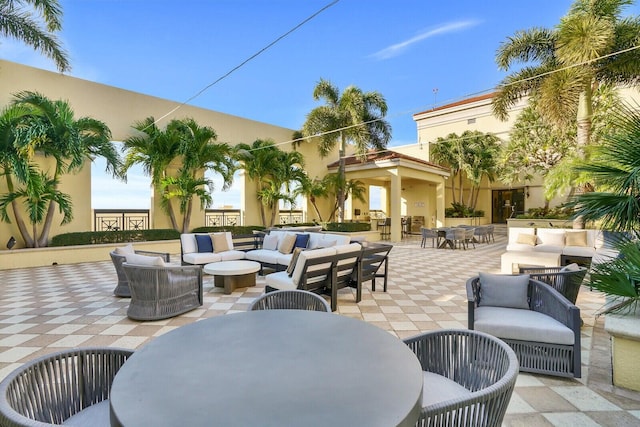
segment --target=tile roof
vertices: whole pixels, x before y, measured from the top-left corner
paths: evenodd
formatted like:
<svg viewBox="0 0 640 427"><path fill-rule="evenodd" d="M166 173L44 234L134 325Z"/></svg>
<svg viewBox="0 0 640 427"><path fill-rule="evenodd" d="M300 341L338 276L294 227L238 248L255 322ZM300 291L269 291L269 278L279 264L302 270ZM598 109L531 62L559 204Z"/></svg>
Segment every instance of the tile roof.
<svg viewBox="0 0 640 427"><path fill-rule="evenodd" d="M354 155L345 157L345 166L355 165L400 159L411 161L416 163L446 171L450 168L415 157L404 154L391 150L383 150L381 151L371 151L368 153L363 161L358 157ZM328 164L326 168L337 168L339 165L339 159L333 162Z"/></svg>
<svg viewBox="0 0 640 427"><path fill-rule="evenodd" d="M414 118L419 115L436 111L444 110L450 108L454 107L484 100L492 98L494 96L494 92L490 93L473 97L464 99L456 102L447 104L417 113L413 115Z"/></svg>

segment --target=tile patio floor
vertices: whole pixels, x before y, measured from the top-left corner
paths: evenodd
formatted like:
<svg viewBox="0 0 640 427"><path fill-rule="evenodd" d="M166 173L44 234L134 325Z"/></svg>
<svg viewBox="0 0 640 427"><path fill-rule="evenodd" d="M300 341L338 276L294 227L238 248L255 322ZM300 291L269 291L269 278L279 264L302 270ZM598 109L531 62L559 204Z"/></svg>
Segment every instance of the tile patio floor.
<svg viewBox="0 0 640 427"><path fill-rule="evenodd" d="M126 317L127 299L116 298L111 294L117 280L111 261L0 271L0 379L26 361L43 354L70 347L95 345L137 348L165 332L200 319L245 310L250 302L263 292L264 280L259 277L257 287L239 289L227 296L213 286L211 277L205 276L204 306L199 309L172 319L152 322L135 322ZM340 290L338 314L367 321L401 338L437 328L466 328L467 310L465 280L479 271L499 272L501 254L506 246L506 236L496 235L496 243L478 244L476 249L456 250L420 249L420 237L412 236L395 245L390 255L389 290L383 294L381 283L374 294L367 283L361 303L355 305L353 290L347 289ZM611 386L610 374L610 344L601 319L595 319L594 314L603 302L602 296L583 287L578 299L584 324L582 331L583 378L576 380L520 373L504 422L505 426L640 426L640 394ZM172 262L178 263L179 255L172 255Z"/></svg>

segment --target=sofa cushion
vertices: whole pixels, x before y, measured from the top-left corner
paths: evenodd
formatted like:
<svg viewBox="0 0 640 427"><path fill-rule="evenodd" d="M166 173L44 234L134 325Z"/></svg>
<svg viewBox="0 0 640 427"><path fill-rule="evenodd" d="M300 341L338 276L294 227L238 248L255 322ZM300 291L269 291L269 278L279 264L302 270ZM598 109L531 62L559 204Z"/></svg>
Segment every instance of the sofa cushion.
<svg viewBox="0 0 640 427"><path fill-rule="evenodd" d="M565 234L565 246L570 246L587 247L587 233L585 229L580 231L567 231Z"/></svg>
<svg viewBox="0 0 640 427"><path fill-rule="evenodd" d="M261 263L276 264L278 263L278 256L281 255L277 250L261 249L257 249L246 252L246 259L259 262Z"/></svg>
<svg viewBox="0 0 640 427"><path fill-rule="evenodd" d="M246 253L243 251L231 249L231 250L226 251L217 253L214 254L219 255L221 261L225 261L240 260L246 259Z"/></svg>
<svg viewBox="0 0 640 427"><path fill-rule="evenodd" d="M301 234L296 234L296 239L294 244L294 248L307 248L309 243L310 235L307 233L303 233Z"/></svg>
<svg viewBox="0 0 640 427"><path fill-rule="evenodd" d="M566 246L549 244L541 243L543 244L537 244L533 249L534 252L540 252L553 253L562 254Z"/></svg>
<svg viewBox="0 0 640 427"><path fill-rule="evenodd" d="M283 237L279 239L277 250L281 253L288 254L292 252L294 245L296 241L296 235L292 233L286 233Z"/></svg>
<svg viewBox="0 0 640 427"><path fill-rule="evenodd" d="M527 294L530 275L505 275L485 273L479 273L480 291L480 299L478 305L483 306L501 307L529 309Z"/></svg>
<svg viewBox="0 0 640 427"><path fill-rule="evenodd" d="M121 247L116 247L115 249L115 253L121 255L133 254L136 252L135 251L132 244L128 244L128 245Z"/></svg>
<svg viewBox="0 0 640 427"><path fill-rule="evenodd" d="M223 232L219 233L212 233L211 237L213 248L212 252L218 253L227 251L231 249L228 244L227 233Z"/></svg>
<svg viewBox="0 0 640 427"><path fill-rule="evenodd" d="M520 234L536 235L535 234L536 229L534 228L516 227L509 227L508 230L508 242L509 244L513 243L517 243L516 242Z"/></svg>
<svg viewBox="0 0 640 427"><path fill-rule="evenodd" d="M533 246L535 246L537 241L537 236L532 234L519 233L518 235L515 243L528 245Z"/></svg>
<svg viewBox="0 0 640 427"><path fill-rule="evenodd" d="M201 265L214 262L218 262L222 260L221 253L217 254L212 252L204 253L192 252L194 253L183 254L183 262L196 265Z"/></svg>
<svg viewBox="0 0 640 427"><path fill-rule="evenodd" d="M305 248L301 247L295 247L291 259L286 270L287 273L290 277L292 274L296 263L300 254Z"/></svg>
<svg viewBox="0 0 640 427"><path fill-rule="evenodd" d="M286 271L281 271L279 272L271 273L265 276L265 282L267 286L280 290L295 290L297 287L292 278L288 275Z"/></svg>
<svg viewBox="0 0 640 427"><path fill-rule="evenodd" d="M596 250L594 247L590 246L583 247L579 246L565 246L562 251L562 255L566 255L584 257L594 257Z"/></svg>
<svg viewBox="0 0 640 427"><path fill-rule="evenodd" d="M332 247L337 245L337 239L328 236L324 236L318 240L317 245L315 248L319 249L321 248L325 248Z"/></svg>
<svg viewBox="0 0 640 427"><path fill-rule="evenodd" d="M295 285L298 286L302 276L302 272L307 259L311 259L321 257L332 255L335 255L336 252L334 248L323 248L319 249L303 251L299 256L295 267L291 277ZM314 265L308 268L307 271L313 271L322 269L326 267L326 264L321 264L317 265ZM318 278L317 280L322 280L322 278Z"/></svg>
<svg viewBox="0 0 640 427"><path fill-rule="evenodd" d="M272 233L265 236L264 235L263 241L262 248L266 250L277 250L279 239L279 238L278 234L276 234Z"/></svg>
<svg viewBox="0 0 640 427"><path fill-rule="evenodd" d="M208 234L196 234L195 237L197 244L197 252L202 253L210 253L214 252L213 250L213 246L211 238Z"/></svg>
<svg viewBox="0 0 640 427"><path fill-rule="evenodd" d="M133 253L134 254L126 254L126 260L127 264L145 266L155 266L164 267L165 263L161 256L151 256L141 255Z"/></svg>
<svg viewBox="0 0 640 427"><path fill-rule="evenodd" d="M191 233L181 234L181 242L182 252L185 254L189 253L198 252L197 241L196 243L195 235Z"/></svg>
<svg viewBox="0 0 640 427"><path fill-rule="evenodd" d="M545 228L538 228L537 231L538 240L537 244L553 245L551 246L565 247L565 230L556 230Z"/></svg>
<svg viewBox="0 0 640 427"><path fill-rule="evenodd" d="M479 307L475 309L474 329L500 338L567 345L573 345L575 339L574 332L562 323L547 315L531 310L497 307Z"/></svg>
<svg viewBox="0 0 640 427"><path fill-rule="evenodd" d="M422 405L423 407L458 398L471 395L471 391L460 385L454 381L447 378L441 375L423 370L423 390Z"/></svg>

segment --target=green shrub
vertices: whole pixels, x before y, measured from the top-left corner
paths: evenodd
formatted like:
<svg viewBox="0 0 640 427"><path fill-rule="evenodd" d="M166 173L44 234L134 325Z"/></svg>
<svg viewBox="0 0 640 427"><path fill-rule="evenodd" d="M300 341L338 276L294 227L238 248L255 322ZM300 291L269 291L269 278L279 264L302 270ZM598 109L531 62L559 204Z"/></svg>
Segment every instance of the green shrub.
<svg viewBox="0 0 640 427"><path fill-rule="evenodd" d="M207 227L197 227L192 230L193 233L209 233L226 231L230 231L234 235L247 235L251 234L255 230L263 230L266 228L263 226L211 226Z"/></svg>
<svg viewBox="0 0 640 427"><path fill-rule="evenodd" d="M472 208L460 203L452 203L451 207L445 209L445 218L461 218L480 217L484 217L484 211L480 210L473 210Z"/></svg>
<svg viewBox="0 0 640 427"><path fill-rule="evenodd" d="M276 224L273 226L274 228L291 227L311 227L319 225L319 224L311 222L312 223L306 222L308 223L296 223L280 224Z"/></svg>
<svg viewBox="0 0 640 427"><path fill-rule="evenodd" d="M567 220L571 218L573 213L572 209L557 207L549 209L541 208L532 208L528 210L526 214L521 214L516 216L517 219L538 219L542 218L549 219L556 219Z"/></svg>
<svg viewBox="0 0 640 427"><path fill-rule="evenodd" d="M371 224L367 222L357 223L359 222L347 222L339 223L334 222L330 223L326 223L324 227L325 231L346 232L352 232L371 231Z"/></svg>
<svg viewBox="0 0 640 427"><path fill-rule="evenodd" d="M60 234L52 238L50 246L53 247L83 245L100 244L138 242L147 241L170 240L179 239L180 235L178 231L171 229L152 229L150 230L130 230L108 231L78 232Z"/></svg>

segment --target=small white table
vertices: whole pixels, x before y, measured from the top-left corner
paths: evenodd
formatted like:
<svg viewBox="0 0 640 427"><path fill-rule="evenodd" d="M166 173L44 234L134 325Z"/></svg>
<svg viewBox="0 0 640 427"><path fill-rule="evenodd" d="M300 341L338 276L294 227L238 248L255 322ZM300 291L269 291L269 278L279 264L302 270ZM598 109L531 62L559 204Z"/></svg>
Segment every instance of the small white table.
<svg viewBox="0 0 640 427"><path fill-rule="evenodd" d="M207 264L203 267L203 271L208 274L214 275L214 286L224 288L224 293L229 294L235 289L241 287L248 287L256 285L256 274L260 269L260 263L252 261L239 260L233 261L223 261Z"/></svg>

